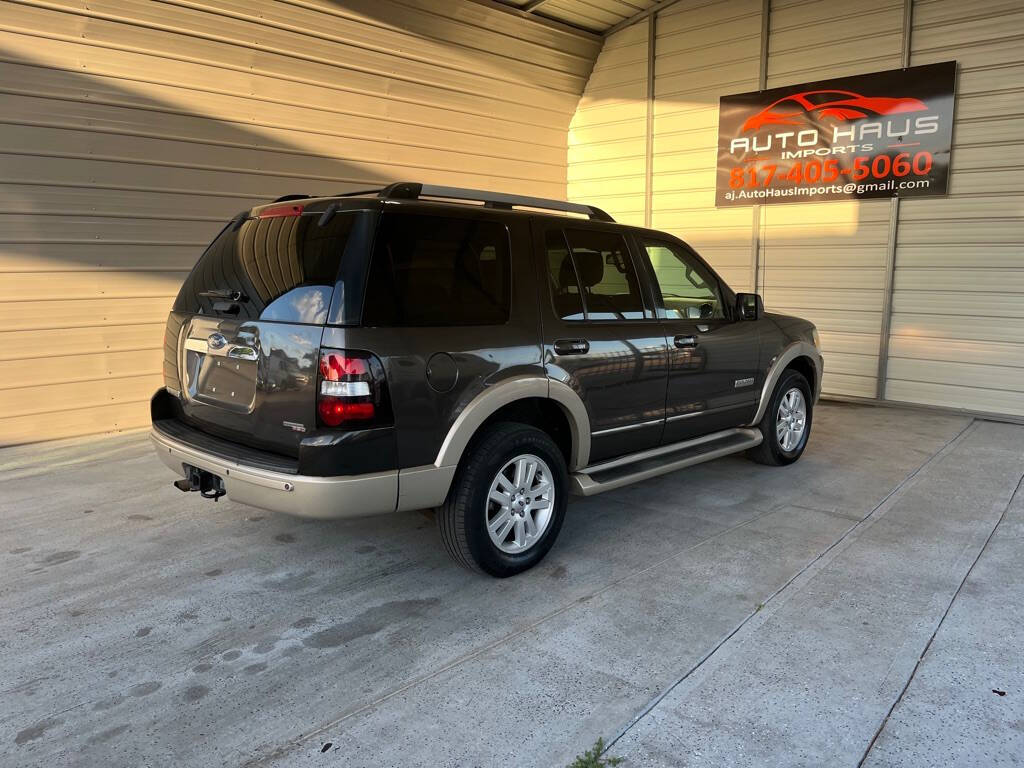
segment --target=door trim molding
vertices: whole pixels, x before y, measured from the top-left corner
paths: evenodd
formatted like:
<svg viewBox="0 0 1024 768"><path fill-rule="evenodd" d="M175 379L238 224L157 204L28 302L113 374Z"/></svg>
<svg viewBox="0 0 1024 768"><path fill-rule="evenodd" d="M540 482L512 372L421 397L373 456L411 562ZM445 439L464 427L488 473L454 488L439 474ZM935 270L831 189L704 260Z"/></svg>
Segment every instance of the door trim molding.
<svg viewBox="0 0 1024 768"><path fill-rule="evenodd" d="M615 427L605 429L591 432L592 437L601 436L628 431L649 426L660 425L666 420L662 418L653 420Z"/></svg>

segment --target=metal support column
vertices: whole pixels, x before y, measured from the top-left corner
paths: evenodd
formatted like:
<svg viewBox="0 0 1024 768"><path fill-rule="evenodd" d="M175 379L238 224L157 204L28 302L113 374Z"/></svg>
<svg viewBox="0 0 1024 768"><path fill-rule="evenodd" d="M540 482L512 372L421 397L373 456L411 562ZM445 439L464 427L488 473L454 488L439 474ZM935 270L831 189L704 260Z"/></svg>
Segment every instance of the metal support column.
<svg viewBox="0 0 1024 768"><path fill-rule="evenodd" d="M648 18L647 84L646 128L644 226L652 228L653 208L653 162L654 140L654 109L655 87L655 49L657 13L651 13Z"/></svg>
<svg viewBox="0 0 1024 768"><path fill-rule="evenodd" d="M767 65L769 46L770 22L770 10L771 0L762 0L758 86L759 90L765 90L767 85ZM759 291L761 237L761 206L755 203L752 207L752 226L751 263L752 283L751 290L756 293Z"/></svg>
<svg viewBox="0 0 1024 768"><path fill-rule="evenodd" d="M890 204L890 216L887 246L887 254L879 344L876 390L876 399L885 400L888 371L888 363L893 303L894 279L900 208L900 200L898 195L892 198ZM913 10L913 0L904 0L901 49L901 65L904 69L910 66Z"/></svg>

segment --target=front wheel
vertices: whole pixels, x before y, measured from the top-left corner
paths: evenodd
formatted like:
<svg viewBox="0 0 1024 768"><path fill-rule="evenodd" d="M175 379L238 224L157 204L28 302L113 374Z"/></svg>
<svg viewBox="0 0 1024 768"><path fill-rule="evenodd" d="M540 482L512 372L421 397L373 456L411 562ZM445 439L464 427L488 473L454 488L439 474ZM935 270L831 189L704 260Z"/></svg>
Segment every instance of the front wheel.
<svg viewBox="0 0 1024 768"><path fill-rule="evenodd" d="M749 457L759 463L778 466L791 464L799 459L806 445L811 429L813 409L810 385L802 374L794 370L786 370L777 383L768 407L758 427L763 437L761 444L747 453Z"/></svg>
<svg viewBox="0 0 1024 768"><path fill-rule="evenodd" d="M554 543L563 522L568 494L567 470L562 453L546 433L529 425L510 423L492 425L472 443L463 458L446 501L439 510L437 517L442 540L450 555L463 566L497 577L508 577L531 568L543 558Z"/></svg>

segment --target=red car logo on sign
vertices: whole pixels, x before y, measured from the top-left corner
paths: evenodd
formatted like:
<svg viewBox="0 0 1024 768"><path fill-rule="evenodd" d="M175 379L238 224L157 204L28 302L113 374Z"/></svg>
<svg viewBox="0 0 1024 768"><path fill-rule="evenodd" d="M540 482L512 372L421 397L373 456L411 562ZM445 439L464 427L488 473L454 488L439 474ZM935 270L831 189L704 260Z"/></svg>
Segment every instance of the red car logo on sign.
<svg viewBox="0 0 1024 768"><path fill-rule="evenodd" d="M767 126L784 125L800 125L810 117L819 121L829 119L842 122L883 115L922 111L927 109L927 104L915 98L867 97L850 91L828 90L818 90L799 93L781 98L744 122L742 129L745 133L755 131Z"/></svg>

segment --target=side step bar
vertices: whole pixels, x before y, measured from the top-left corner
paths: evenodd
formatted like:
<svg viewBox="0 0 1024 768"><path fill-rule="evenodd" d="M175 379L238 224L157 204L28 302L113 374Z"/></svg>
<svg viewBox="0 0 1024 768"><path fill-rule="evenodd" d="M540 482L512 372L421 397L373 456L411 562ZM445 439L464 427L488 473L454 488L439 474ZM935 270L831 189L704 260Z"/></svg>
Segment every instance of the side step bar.
<svg viewBox="0 0 1024 768"><path fill-rule="evenodd" d="M611 490L666 473L756 447L763 439L760 430L746 428L735 428L681 442L644 451L590 466L570 476L570 488L574 495L589 496Z"/></svg>

